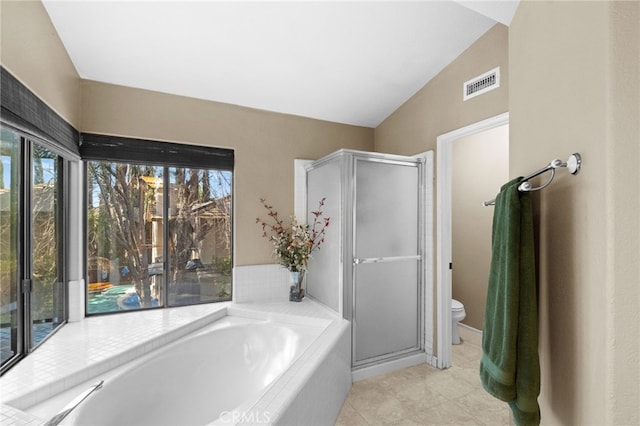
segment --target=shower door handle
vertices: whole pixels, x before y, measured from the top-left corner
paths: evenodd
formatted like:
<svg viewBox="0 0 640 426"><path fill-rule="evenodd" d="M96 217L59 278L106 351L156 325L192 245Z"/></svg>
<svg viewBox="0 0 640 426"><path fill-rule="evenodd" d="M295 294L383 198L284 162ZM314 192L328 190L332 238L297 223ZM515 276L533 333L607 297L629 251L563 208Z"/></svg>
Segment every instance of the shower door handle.
<svg viewBox="0 0 640 426"><path fill-rule="evenodd" d="M353 264L355 265L377 263L381 263L398 261L407 260L420 260L422 256L418 255L410 255L406 256L396 256L388 257L366 258L353 258Z"/></svg>

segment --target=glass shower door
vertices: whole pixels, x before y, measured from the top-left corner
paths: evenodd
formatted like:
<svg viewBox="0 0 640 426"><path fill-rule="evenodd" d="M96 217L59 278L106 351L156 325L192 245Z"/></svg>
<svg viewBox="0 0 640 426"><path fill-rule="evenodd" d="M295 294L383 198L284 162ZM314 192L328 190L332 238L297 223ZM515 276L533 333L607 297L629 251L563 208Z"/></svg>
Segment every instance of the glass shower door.
<svg viewBox="0 0 640 426"><path fill-rule="evenodd" d="M355 158L354 242L353 333L353 366L359 366L420 349L419 326L420 311L419 305L421 274L420 231L420 174L419 163L378 160Z"/></svg>

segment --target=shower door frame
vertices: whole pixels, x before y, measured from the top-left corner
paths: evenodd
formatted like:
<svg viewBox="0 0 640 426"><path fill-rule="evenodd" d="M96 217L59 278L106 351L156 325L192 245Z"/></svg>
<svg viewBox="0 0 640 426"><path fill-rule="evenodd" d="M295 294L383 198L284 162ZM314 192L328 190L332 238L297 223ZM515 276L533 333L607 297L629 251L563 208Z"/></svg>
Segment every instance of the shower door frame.
<svg viewBox="0 0 640 426"><path fill-rule="evenodd" d="M421 235L423 247L423 263L420 271L423 275L423 293L420 298L421 307L420 328L420 352L393 359L387 359L353 369L353 381L360 380L400 368L408 367L425 362L435 367L437 359L435 355L434 338L436 337L434 320L436 308L435 297L435 273L434 202L434 162L435 154L432 149L412 156L406 156L345 149L341 149L317 160L296 159L294 163L295 171L295 204L297 217L307 217L307 199L308 173L327 162L339 159L341 188L340 195L341 215L336 220L340 228L345 228L345 232L340 232L340 248L336 289L338 293L339 304L336 310L343 318L351 321L353 295L349 283L353 277L353 256L351 250L353 242L353 233L348 231L352 219L353 195L352 182L353 172L353 155L360 155L391 158L404 160L419 159L423 164L420 185L420 193L424 202L422 216L424 226Z"/></svg>
<svg viewBox="0 0 640 426"><path fill-rule="evenodd" d="M412 157L389 154L361 152L352 152L347 163L347 173L349 185L346 192L346 198L347 207L345 211L349 213L349 217L345 218L349 231L345 247L349 247L349 258L344 260L351 278L350 283L351 288L345 289L345 306L348 310L344 314L352 323L352 369L358 369L363 368L411 355L425 352L425 283L425 211L426 207L425 198L425 171L427 160L425 156L416 156ZM417 326L416 346L398 351L368 358L364 360L356 362L356 334L358 325L356 318L356 265L363 263L372 263L368 259L363 262L355 258L356 230L357 161L364 161L418 168L417 185L418 198L416 214L417 218L418 240L417 255L411 256L401 256L401 258L414 258L417 262ZM377 260L382 263L388 259Z"/></svg>

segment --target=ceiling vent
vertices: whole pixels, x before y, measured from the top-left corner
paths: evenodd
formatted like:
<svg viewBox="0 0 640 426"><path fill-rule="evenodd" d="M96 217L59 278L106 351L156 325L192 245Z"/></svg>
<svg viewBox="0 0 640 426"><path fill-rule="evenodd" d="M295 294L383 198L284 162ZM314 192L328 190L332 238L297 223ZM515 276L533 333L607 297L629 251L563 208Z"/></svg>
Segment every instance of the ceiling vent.
<svg viewBox="0 0 640 426"><path fill-rule="evenodd" d="M500 68L498 67L494 69L468 81L463 84L463 102L469 99L497 88L500 86Z"/></svg>

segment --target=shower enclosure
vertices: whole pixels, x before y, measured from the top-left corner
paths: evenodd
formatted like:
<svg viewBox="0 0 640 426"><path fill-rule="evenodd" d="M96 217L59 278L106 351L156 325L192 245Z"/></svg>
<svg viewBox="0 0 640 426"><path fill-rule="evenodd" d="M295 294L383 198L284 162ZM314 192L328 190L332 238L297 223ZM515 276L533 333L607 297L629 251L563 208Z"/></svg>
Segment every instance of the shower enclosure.
<svg viewBox="0 0 640 426"><path fill-rule="evenodd" d="M431 185L426 189L425 169L427 162L432 169L432 155L412 157L347 150L341 150L307 165L307 210L309 214L316 209L318 200L326 198L324 212L331 220L322 250L315 252L310 262L307 280L307 291L310 296L339 312L352 323L352 367L354 371L410 357L419 362L426 362L425 346L425 277L431 274L432 266L426 260L425 247L432 251L432 241L426 241L431 232L425 232L425 201L432 202Z"/></svg>

